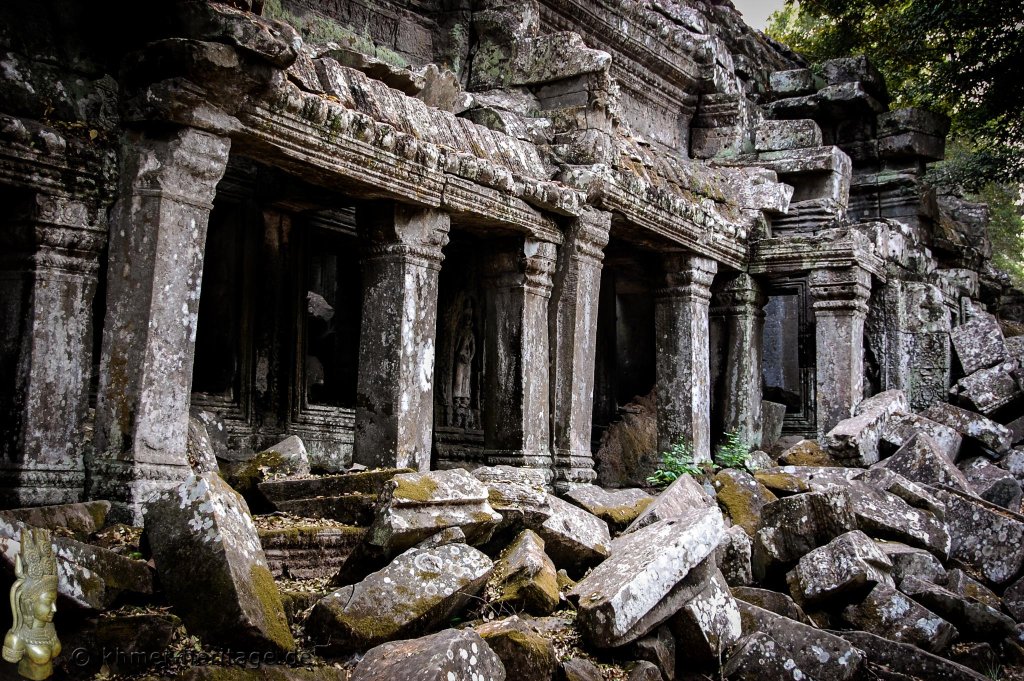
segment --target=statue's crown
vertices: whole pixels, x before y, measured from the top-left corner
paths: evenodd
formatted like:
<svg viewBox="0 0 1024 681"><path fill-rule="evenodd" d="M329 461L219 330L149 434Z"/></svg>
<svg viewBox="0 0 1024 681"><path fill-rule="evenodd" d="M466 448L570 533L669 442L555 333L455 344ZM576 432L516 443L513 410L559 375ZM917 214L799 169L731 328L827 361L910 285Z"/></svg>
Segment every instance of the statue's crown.
<svg viewBox="0 0 1024 681"><path fill-rule="evenodd" d="M44 529L34 528L27 528L22 533L21 552L24 575L27 579L35 580L50 576L57 576L56 559L51 542L50 532Z"/></svg>

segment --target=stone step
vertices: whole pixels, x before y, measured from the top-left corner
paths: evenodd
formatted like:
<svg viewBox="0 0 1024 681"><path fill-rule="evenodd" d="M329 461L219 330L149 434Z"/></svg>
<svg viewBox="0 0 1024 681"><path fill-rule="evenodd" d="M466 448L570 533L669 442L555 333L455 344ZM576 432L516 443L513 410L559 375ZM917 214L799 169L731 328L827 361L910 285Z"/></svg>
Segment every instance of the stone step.
<svg viewBox="0 0 1024 681"><path fill-rule="evenodd" d="M335 497L353 494L378 495L386 483L392 479L396 474L414 472L410 469L379 469L311 478L289 479L261 482L258 486L261 493L273 504L283 501L321 497Z"/></svg>
<svg viewBox="0 0 1024 681"><path fill-rule="evenodd" d="M336 573L351 553L363 540L366 529L338 523L334 524L313 523L303 524L300 520L297 524L286 527L259 530L258 534L270 569L275 578L305 579L328 577Z"/></svg>
<svg viewBox="0 0 1024 681"><path fill-rule="evenodd" d="M275 510L306 518L330 520L347 525L366 527L372 522L377 494L352 493L343 495L281 500L272 503Z"/></svg>

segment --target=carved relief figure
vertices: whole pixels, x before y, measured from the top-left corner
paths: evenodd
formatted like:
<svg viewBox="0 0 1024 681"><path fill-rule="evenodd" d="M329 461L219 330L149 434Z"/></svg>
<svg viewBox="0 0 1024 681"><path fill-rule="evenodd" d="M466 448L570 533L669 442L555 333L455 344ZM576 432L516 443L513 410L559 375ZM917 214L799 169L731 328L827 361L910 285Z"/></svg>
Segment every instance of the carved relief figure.
<svg viewBox="0 0 1024 681"><path fill-rule="evenodd" d="M10 595L13 618L12 628L6 634L3 647L3 658L9 662L19 662L18 671L21 676L38 681L50 677L53 672L52 659L61 653L61 647L53 623L56 605L58 583L56 560L51 543L49 531L41 529L25 529L21 535L21 552L16 558L15 565L16 579Z"/></svg>
<svg viewBox="0 0 1024 681"><path fill-rule="evenodd" d="M452 393L454 412L453 425L464 428L474 428L474 420L471 408L473 362L476 352L476 341L474 333L474 319L472 302L467 300L459 325L456 338Z"/></svg>

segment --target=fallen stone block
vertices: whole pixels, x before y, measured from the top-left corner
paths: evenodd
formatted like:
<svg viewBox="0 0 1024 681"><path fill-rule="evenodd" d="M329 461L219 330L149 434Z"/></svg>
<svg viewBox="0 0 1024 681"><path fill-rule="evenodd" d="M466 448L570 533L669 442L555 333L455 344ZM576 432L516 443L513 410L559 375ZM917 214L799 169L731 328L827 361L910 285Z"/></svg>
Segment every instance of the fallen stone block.
<svg viewBox="0 0 1024 681"><path fill-rule="evenodd" d="M855 416L841 421L825 435L824 448L831 457L843 465L865 467L877 462L880 458L879 445L883 428L894 411L887 410L887 402L872 410L862 412Z"/></svg>
<svg viewBox="0 0 1024 681"><path fill-rule="evenodd" d="M946 504L946 521L951 538L950 557L975 568L991 583L998 586L1008 583L1019 573L1024 563L1024 518L983 500L946 487L939 490L936 495Z"/></svg>
<svg viewBox="0 0 1024 681"><path fill-rule="evenodd" d="M277 471L286 475L308 475L310 471L309 457L303 441L298 436L292 435L256 455L269 458L276 458L280 463L276 465Z"/></svg>
<svg viewBox="0 0 1024 681"><path fill-rule="evenodd" d="M677 643L668 625L661 625L649 635L636 641L630 648L631 654L638 660L644 660L652 663L661 671L667 681L674 681L676 674Z"/></svg>
<svg viewBox="0 0 1024 681"><path fill-rule="evenodd" d="M885 554L892 564L891 576L897 584L904 578L912 575L933 582L939 582L946 579L946 571L940 561L929 551L897 542L882 541L877 543L880 550Z"/></svg>
<svg viewBox="0 0 1024 681"><path fill-rule="evenodd" d="M488 503L488 488L462 468L418 473L397 474L386 483L380 497L377 513L368 533L368 542L390 555L402 551L445 528L458 526L464 531L469 542L475 545L487 541L502 518Z"/></svg>
<svg viewBox="0 0 1024 681"><path fill-rule="evenodd" d="M1018 481L1011 473L993 464L987 459L983 457L973 457L960 462L958 466L967 479L973 492L983 499L997 505L1015 512L1019 512L1024 494Z"/></svg>
<svg viewBox="0 0 1024 681"><path fill-rule="evenodd" d="M864 631L841 632L841 636L865 654L870 667L894 673L902 676L879 678L942 679L946 681L983 681L987 678L961 665L925 651L913 645L898 642Z"/></svg>
<svg viewBox="0 0 1024 681"><path fill-rule="evenodd" d="M964 473L955 466L952 460L946 457L932 438L924 433L917 433L910 438L895 454L875 465L893 471L914 482L930 485L945 485L967 492L973 491Z"/></svg>
<svg viewBox="0 0 1024 681"><path fill-rule="evenodd" d="M743 586L751 584L753 580L751 563L752 541L746 531L737 525L727 528L716 551L716 562L730 586Z"/></svg>
<svg viewBox="0 0 1024 681"><path fill-rule="evenodd" d="M783 472L777 468L754 472L754 478L777 496L786 496L810 491L809 485L801 479L791 474Z"/></svg>
<svg viewBox="0 0 1024 681"><path fill-rule="evenodd" d="M1013 620L996 609L980 601L962 596L933 583L909 575L900 584L900 590L928 609L944 618L958 628L963 638L976 640L1001 639L1012 634L1016 624Z"/></svg>
<svg viewBox="0 0 1024 681"><path fill-rule="evenodd" d="M986 586L968 575L961 569L955 568L948 571L945 581L937 581L933 582L941 585L948 590L963 597L985 604L997 611L1002 609L1002 599Z"/></svg>
<svg viewBox="0 0 1024 681"><path fill-rule="evenodd" d="M854 416L876 411L883 411L890 415L909 412L909 408L906 396L903 390L893 389L878 393L870 397L863 399L854 409Z"/></svg>
<svg viewBox="0 0 1024 681"><path fill-rule="evenodd" d="M422 634L445 623L482 590L493 569L493 562L480 551L466 545L449 544L429 549L411 549L401 554L382 570L373 573L357 584L343 587L324 597L314 605L305 623L306 632L317 645L332 653L338 653L368 648L388 641Z"/></svg>
<svg viewBox="0 0 1024 681"><path fill-rule="evenodd" d="M1018 482L1024 481L1024 447L1014 447L1001 459L996 464L1013 475Z"/></svg>
<svg viewBox="0 0 1024 681"><path fill-rule="evenodd" d="M923 485L911 481L898 473L882 467L873 467L856 476L853 482L853 487L859 487L865 484L887 493L900 499L912 507L926 511L940 519L944 517L945 509L944 505L934 494L930 489Z"/></svg>
<svg viewBox="0 0 1024 681"><path fill-rule="evenodd" d="M976 443L992 453L997 458L1008 451L1011 446L1011 433L1006 427L986 417L946 403L938 403L927 409L922 415L927 418L950 427L960 433L964 440Z"/></svg>
<svg viewBox="0 0 1024 681"><path fill-rule="evenodd" d="M721 659L725 651L741 637L742 631L739 609L721 572L717 570L705 588L681 607L668 621L668 625L681 649L685 651L688 658L698 662L716 662Z"/></svg>
<svg viewBox="0 0 1024 681"><path fill-rule="evenodd" d="M933 653L939 653L945 650L958 633L955 627L941 617L890 586L879 584L861 602L850 606L843 610L843 619L853 627L884 637L890 640L913 645Z"/></svg>
<svg viewBox="0 0 1024 681"><path fill-rule="evenodd" d="M768 635L760 632L753 632L739 641L721 668L721 678L733 681L762 681L769 679L776 681L804 681L811 677L798 667L788 650L778 644Z"/></svg>
<svg viewBox="0 0 1024 681"><path fill-rule="evenodd" d="M760 444L760 448L766 452L771 450L781 437L784 424L784 418L786 410L786 405L765 400L762 400L761 404L762 422L762 435Z"/></svg>
<svg viewBox="0 0 1024 681"><path fill-rule="evenodd" d="M615 490L606 490L595 485L581 485L568 491L565 495L567 500L608 523L612 529L621 531L631 524L655 499L641 489L634 488Z"/></svg>
<svg viewBox="0 0 1024 681"><path fill-rule="evenodd" d="M827 543L836 537L857 528L857 521L854 515L849 494L846 490L831 489L821 492L814 492L780 499L765 506L762 512L761 526L754 538L753 558L755 577L762 575L774 565L786 565L794 562L812 550Z"/></svg>
<svg viewBox="0 0 1024 681"><path fill-rule="evenodd" d="M474 469L472 475L486 485L488 492L488 500L492 508L503 517L498 531L518 531L526 527L534 527L546 521L551 515L546 488L546 478L543 471L536 469L501 465Z"/></svg>
<svg viewBox="0 0 1024 681"><path fill-rule="evenodd" d="M951 395L957 398L958 402L971 409L989 416L1022 396L1016 377L1019 365L1014 361L999 364L995 366L979 370L959 380L950 391Z"/></svg>
<svg viewBox="0 0 1024 681"><path fill-rule="evenodd" d="M104 526L110 507L110 501L89 501L86 502L0 510L0 518L18 521L36 528L53 530L59 528L71 531L79 541L85 541Z"/></svg>
<svg viewBox="0 0 1024 681"><path fill-rule="evenodd" d="M863 469L841 466L782 466L764 471L765 474L785 474L798 479L804 483L810 491L815 492L825 491L834 488L846 488L853 479L862 473Z"/></svg>
<svg viewBox="0 0 1024 681"><path fill-rule="evenodd" d="M623 533L633 532L653 523L680 516L694 509L710 508L715 505L715 501L698 482L688 475L683 475L671 484L662 492L652 502Z"/></svg>
<svg viewBox="0 0 1024 681"><path fill-rule="evenodd" d="M494 681L505 681L506 671L501 661L476 632L471 629L456 630L448 629L422 638L384 643L369 650L358 663L352 673L349 681L393 681L399 679L406 679L418 681L477 681L482 678Z"/></svg>
<svg viewBox="0 0 1024 681"><path fill-rule="evenodd" d="M613 545L611 557L599 565L574 587L568 596L578 601L578 621L585 638L597 647L614 647L629 643L645 635L663 622L704 588L710 578L710 569L704 578L694 569L712 554L720 542L724 529L722 516L717 508L693 510L675 519L662 521L618 538Z"/></svg>
<svg viewBox="0 0 1024 681"><path fill-rule="evenodd" d="M837 462L825 451L821 448L817 441L802 439L784 451L779 457L779 465L790 466L820 466L825 467L836 466Z"/></svg>
<svg viewBox="0 0 1024 681"><path fill-rule="evenodd" d="M293 650L295 646L278 592L245 501L213 472L191 477L177 487L161 493L144 508L145 530L163 591L190 632L211 643L281 651Z"/></svg>
<svg viewBox="0 0 1024 681"><path fill-rule="evenodd" d="M852 509L860 529L875 538L897 541L928 550L943 560L949 555L951 544L950 534L944 522L931 512L912 507L901 498L878 489L866 483L860 483L850 487L848 491Z"/></svg>
<svg viewBox="0 0 1024 681"><path fill-rule="evenodd" d="M488 602L518 611L523 610L536 615L547 615L559 605L559 591L555 566L545 552L543 540L531 530L523 530L501 554L497 561L487 588Z"/></svg>
<svg viewBox="0 0 1024 681"><path fill-rule="evenodd" d="M577 574L607 557L610 551L611 539L607 523L582 509L552 495L548 495L548 505L552 514L543 523L533 528L544 541L546 553L550 556L556 566Z"/></svg>
<svg viewBox="0 0 1024 681"><path fill-rule="evenodd" d="M1018 622L1024 622L1024 577L1012 583L1003 593L1002 599L1003 605L1007 612Z"/></svg>
<svg viewBox="0 0 1024 681"><path fill-rule="evenodd" d="M205 423L195 415L190 415L189 419L186 446L186 457L194 473L199 474L210 472L217 472L219 468L214 448Z"/></svg>
<svg viewBox="0 0 1024 681"><path fill-rule="evenodd" d="M588 660L581 658L571 658L562 662L561 669L562 675L566 681L604 681L604 676L599 668L593 663Z"/></svg>
<svg viewBox="0 0 1024 681"><path fill-rule="evenodd" d="M506 619L489 622L473 627L476 632L501 661L506 670L511 670L520 681L551 681L558 665L558 660L553 642L541 635L531 626L515 615Z"/></svg>
<svg viewBox="0 0 1024 681"><path fill-rule="evenodd" d="M1008 355L1003 334L994 315L986 312L979 312L970 321L954 328L951 333L951 339L955 352L966 375L995 365L1007 359Z"/></svg>
<svg viewBox="0 0 1024 681"><path fill-rule="evenodd" d="M956 461L962 442L962 437L955 429L920 415L911 413L894 413L888 420L882 432L881 442L888 447L890 452L900 449L917 433L923 433L931 437L939 452L951 461Z"/></svg>
<svg viewBox="0 0 1024 681"><path fill-rule="evenodd" d="M731 590L734 597L763 609L799 622L810 625L811 623L803 609L788 595L781 592L753 587L733 587Z"/></svg>
<svg viewBox="0 0 1024 681"><path fill-rule="evenodd" d="M712 479L712 485L716 491L718 505L734 524L743 528L748 534L753 535L760 525L761 511L765 505L778 498L757 481L748 473L734 469L723 469Z"/></svg>
<svg viewBox="0 0 1024 681"><path fill-rule="evenodd" d="M867 535L857 529L840 536L825 545L813 550L802 557L795 568L786 576L791 595L802 607L815 606L867 591L877 584L895 586L890 574L891 564L886 556Z"/></svg>
<svg viewBox="0 0 1024 681"><path fill-rule="evenodd" d="M808 678L823 681L849 681L860 678L865 657L859 650L840 637L833 634L776 614L742 601L737 601L741 616L742 627L744 635L760 632L770 637L787 652L798 668L804 671Z"/></svg>
<svg viewBox="0 0 1024 681"><path fill-rule="evenodd" d="M634 662L630 668L629 674L626 681L664 681L664 678L657 666L649 661L642 660Z"/></svg>

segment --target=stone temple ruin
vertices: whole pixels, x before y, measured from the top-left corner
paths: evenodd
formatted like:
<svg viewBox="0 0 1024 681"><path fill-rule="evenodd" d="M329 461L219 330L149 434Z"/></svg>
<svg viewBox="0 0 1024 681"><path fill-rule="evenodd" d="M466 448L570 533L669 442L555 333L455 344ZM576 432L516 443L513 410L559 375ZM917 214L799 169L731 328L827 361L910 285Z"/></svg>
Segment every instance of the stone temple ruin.
<svg viewBox="0 0 1024 681"><path fill-rule="evenodd" d="M566 588L587 644L603 650L657 639L626 659L653 659L669 639L704 662L721 659L728 678L753 678L755 657L824 681L895 666L912 644L919 665L897 677L974 678L978 673L934 655L958 638L1010 646L1024 610L1021 498L1024 430L1024 300L990 264L986 207L936 193L923 179L927 163L943 159L948 120L919 109L890 110L884 79L863 57L812 64L744 24L728 0L265 0L114 3L125 33L88 3L43 0L0 7L0 190L6 200L0 239L0 496L5 554L11 557L19 526L49 523L40 507L109 509L109 518L169 537L205 512L228 549L148 540L163 590L188 590L203 574L172 574L170 564L198 554L234 577L233 604L213 628L168 593L190 631L204 640L242 620L242 644L293 649L274 578L336 574L335 587L302 621L319 654L357 651L437 631L493 578L492 558L539 555L583 582ZM705 490L685 476L658 497L601 489L644 485L663 452L682 438L704 462L729 432L761 451L758 474L724 469ZM415 621L368 633L345 608L382 609L379 586L417 573L446 598ZM120 593L160 594L141 561L118 556L118 574L103 593L71 593L66 572L61 594L92 613L110 608ZM341 522L300 545L250 519L250 507ZM75 539L61 538L57 557L95 577L98 523L83 519ZM927 637L907 622L878 624L873 600L901 599L939 619ZM639 607L623 607L623 569L644 585ZM798 653L811 636L847 666ZM469 634L445 630L429 646L467 646ZM370 669L390 655L378 652L359 678L401 678ZM779 606L786 589L808 613ZM860 594L828 615L839 594ZM452 575L426 568L462 562ZM837 560L850 574L823 576Z"/></svg>

